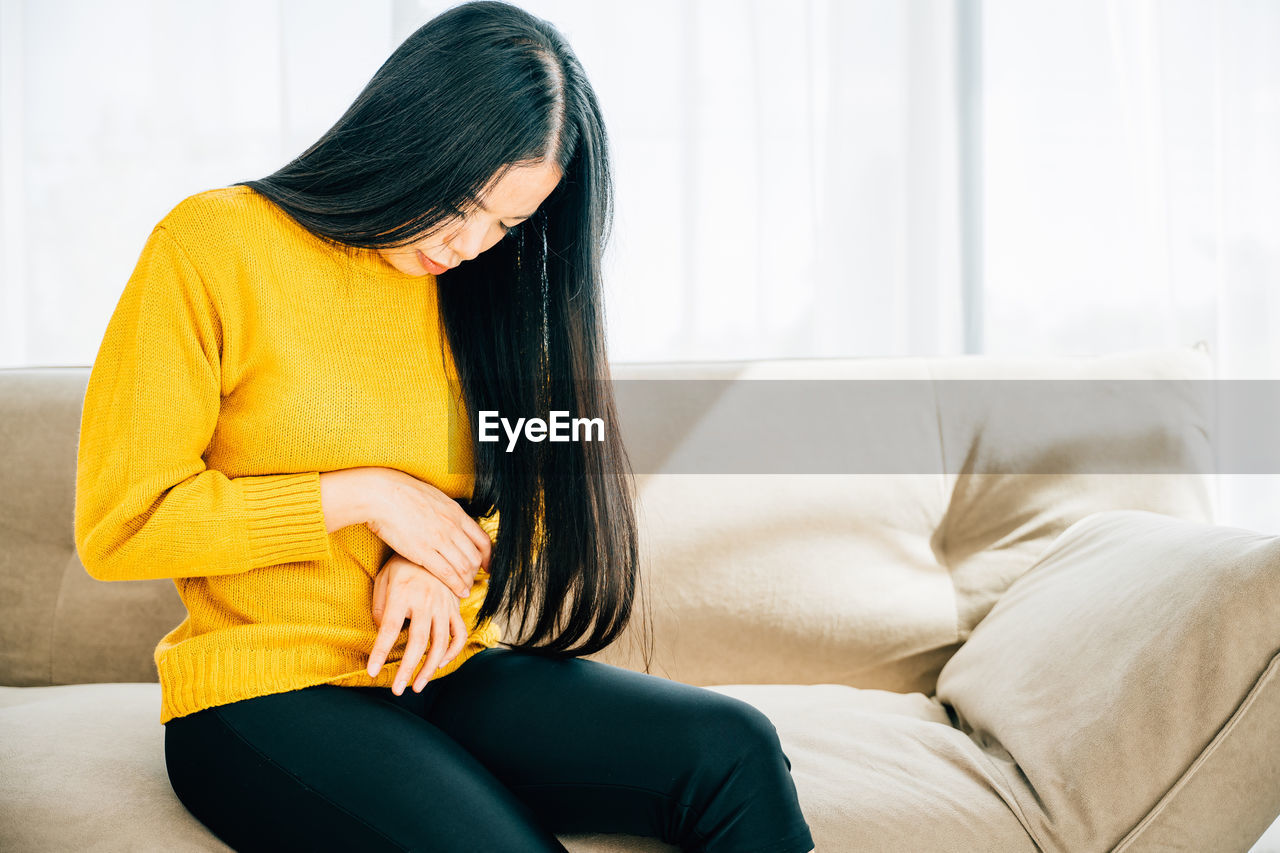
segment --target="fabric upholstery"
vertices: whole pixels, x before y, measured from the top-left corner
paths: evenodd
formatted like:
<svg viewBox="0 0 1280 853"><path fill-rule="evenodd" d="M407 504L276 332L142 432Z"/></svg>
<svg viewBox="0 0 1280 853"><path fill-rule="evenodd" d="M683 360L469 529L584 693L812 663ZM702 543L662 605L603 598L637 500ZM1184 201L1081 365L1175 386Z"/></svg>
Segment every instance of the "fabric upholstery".
<svg viewBox="0 0 1280 853"><path fill-rule="evenodd" d="M891 413L899 440L935 443L942 473L899 475L701 475L657 473L638 477L644 571L651 588L654 629L653 672L694 684L827 682L930 695L941 667L1010 585L1068 525L1090 512L1107 509L1143 509L1197 521L1212 522L1214 509L1205 477L1189 473L1087 473L1114 470L1210 471L1211 400L1178 382L1161 383L1158 400L1132 417L1107 424L1107 435L1077 435L1071 418L1048 422L1054 432L1022 430L1014 399L976 393L937 380L1016 379L1129 379L1204 380L1213 376L1208 354L1193 347L1085 357L1029 358L964 357L803 360L697 365L619 365L614 379L913 379L932 389L937 403ZM623 639L595 657L640 670L641 624L635 620ZM661 420L680 423L685 436L717 418L716 406L733 406L732 390L699 413L663 410ZM849 442L884 442L889 416L875 413L848 423ZM992 474L983 471L1031 469L1045 456L1053 456L1056 473Z"/></svg>
<svg viewBox="0 0 1280 853"><path fill-rule="evenodd" d="M926 697L824 684L816 685L730 685L711 687L760 707L775 723L819 851L896 851L922 849L960 853L977 850L1031 853L1036 849L1006 803L1008 788L974 743L951 725L941 705ZM0 831L0 850L119 850L123 839L133 839L137 849L224 851L230 849L188 815L169 787L163 760L163 727L155 724L152 711L159 700L158 684L121 683L0 689ZM627 834L561 835L571 853L673 853L678 847Z"/></svg>
<svg viewBox="0 0 1280 853"><path fill-rule="evenodd" d="M980 747L1014 793L1016 810L1039 845L1047 851L1246 849L1280 813L1280 536L1210 525L1140 511L1104 511L1077 521L1009 589L939 674L937 700L955 710L958 727ZM1226 809L1235 817L1228 827L1220 820Z"/></svg>
<svg viewBox="0 0 1280 853"><path fill-rule="evenodd" d="M652 598L655 642L653 672L694 684L826 682L930 694L940 668L1011 581L1071 522L1092 511L1111 508L1147 509L1193 520L1212 521L1212 499L1203 478L1189 474L1071 474L1051 475L952 474L801 476L699 476L658 474L638 477L643 573ZM0 685L155 680L153 648L184 615L171 580L99 583L85 575L72 543L76 433L89 368L0 369L0 501L8 545L0 555ZM1203 379L1212 375L1208 354L1190 347L1099 356L1026 359L983 357L889 358L615 366L615 378L867 379L1134 378ZM1080 467L1096 466L1119 446L1189 471L1206 454L1208 413L1200 400L1183 400L1174 389L1173 410L1125 426L1130 433L1102 443L1062 445ZM1001 420L961 397L940 395L937 410L912 410L918 440L936 440L944 471L993 452L1044 451L1033 436L1006 435L992 443ZM642 670L635 623L626 636L594 658ZM884 429L874 416L859 425L849 441L870 440ZM803 584L782 573L802 570Z"/></svg>
<svg viewBox="0 0 1280 853"><path fill-rule="evenodd" d="M936 443L940 472L914 475L694 476L656 472L638 477L643 576L656 644L652 672L739 696L774 720L820 851L985 850L1145 849L1244 850L1280 810L1275 677L1276 546L1270 537L1215 526L1207 479L1192 474L1083 473L1135 461L1192 473L1206 457L1209 417L1202 400L1171 383L1165 406L1146 420L1113 425L1104 434L1023 434L996 404L947 393L943 378L1211 378L1206 352L1176 349L1055 359L957 357L616 366L617 378L904 378L924 381L937 399L895 438ZM0 784L0 850L226 849L182 808L166 782L152 651L184 614L171 581L98 583L78 564L72 540L76 432L88 368L0 369L0 686ZM573 853L666 853L674 847L628 835L564 837ZM715 411L670 411L641 426L679 447ZM638 621L595 659L642 670ZM980 473L1034 462L1048 453L1063 465L1057 474ZM875 412L851 427L850 440L884 441Z"/></svg>

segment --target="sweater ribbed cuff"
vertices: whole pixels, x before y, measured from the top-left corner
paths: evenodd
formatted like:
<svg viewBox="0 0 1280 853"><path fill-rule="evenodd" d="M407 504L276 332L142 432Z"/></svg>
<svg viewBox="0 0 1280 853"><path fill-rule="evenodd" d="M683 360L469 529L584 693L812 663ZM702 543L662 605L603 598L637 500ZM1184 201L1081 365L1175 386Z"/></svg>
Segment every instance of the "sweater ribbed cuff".
<svg viewBox="0 0 1280 853"><path fill-rule="evenodd" d="M247 523L250 562L252 569L294 562L330 559L329 537L322 508L319 472L304 473L234 478L243 499Z"/></svg>

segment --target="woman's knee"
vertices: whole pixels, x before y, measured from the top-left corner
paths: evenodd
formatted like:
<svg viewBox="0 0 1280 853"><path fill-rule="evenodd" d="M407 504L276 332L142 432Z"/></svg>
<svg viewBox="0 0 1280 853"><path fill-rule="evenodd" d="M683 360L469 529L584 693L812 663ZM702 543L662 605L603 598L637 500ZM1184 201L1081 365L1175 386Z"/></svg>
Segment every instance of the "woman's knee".
<svg viewBox="0 0 1280 853"><path fill-rule="evenodd" d="M747 702L706 688L700 688L714 695L696 706L679 724L690 753L700 764L719 763L729 772L747 761L763 760L767 762L782 760L789 771L791 764L783 752L776 727L765 713Z"/></svg>
<svg viewBox="0 0 1280 853"><path fill-rule="evenodd" d="M761 838L783 838L804 824L790 770L791 764L783 750L777 730L767 715L748 702L717 692L718 699L703 703L689 723L690 755L685 787L677 792L690 809L683 826L689 837L721 849L741 849L743 845L756 846Z"/></svg>

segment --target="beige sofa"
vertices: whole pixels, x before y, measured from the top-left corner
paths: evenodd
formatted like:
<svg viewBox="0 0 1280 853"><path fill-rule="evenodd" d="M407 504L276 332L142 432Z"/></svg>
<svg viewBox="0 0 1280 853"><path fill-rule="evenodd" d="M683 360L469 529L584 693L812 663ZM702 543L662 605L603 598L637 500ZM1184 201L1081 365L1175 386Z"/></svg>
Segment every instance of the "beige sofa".
<svg viewBox="0 0 1280 853"><path fill-rule="evenodd" d="M631 418L627 442L637 449L644 564L657 646L654 673L723 691L757 705L775 722L819 851L1250 850L1280 812L1280 538L1216 524L1209 466L1213 416L1195 381L1212 378L1206 351L1187 348L1064 358L950 357L617 366L615 379L734 379L712 395L671 395L667 409ZM71 542L76 438L87 367L0 370L0 685L0 827L0 850L226 850L176 801L166 779L152 649L183 612L169 581L100 583L84 573ZM907 458L902 449L930 449L935 463L887 473L770 473L697 471L699 452L717 441L703 427L723 423L751 379L904 380L890 387L925 392L908 405L855 411L842 428L873 458ZM1158 379L1165 400L1148 417L1084 423L1067 403L1033 430L994 382L963 385L973 379ZM675 850L653 839L597 834L562 838L573 852ZM638 669L636 646L626 638L596 658Z"/></svg>

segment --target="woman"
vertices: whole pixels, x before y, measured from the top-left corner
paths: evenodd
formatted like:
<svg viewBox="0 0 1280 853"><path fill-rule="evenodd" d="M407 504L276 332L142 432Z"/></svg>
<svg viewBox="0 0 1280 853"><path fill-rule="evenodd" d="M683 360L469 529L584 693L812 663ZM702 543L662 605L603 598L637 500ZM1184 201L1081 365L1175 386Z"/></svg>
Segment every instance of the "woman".
<svg viewBox="0 0 1280 853"><path fill-rule="evenodd" d="M655 836L688 849L728 853L798 853L814 847L775 729L757 708L711 690L580 658L615 641L630 619L637 576L636 523L604 354L600 257L610 216L609 150L596 99L575 56L552 26L510 5L486 1L455 7L421 27L396 50L334 127L297 159L268 177L196 194L179 203L154 229L109 325L86 390L77 478L76 545L88 572L103 580L173 577L189 615L157 647L167 766L174 792L194 816L235 849L563 851L555 832L616 832ZM480 410L516 418L566 411L610 424L604 441L480 443L475 425ZM492 617L501 613L522 639L505 645Z"/></svg>

